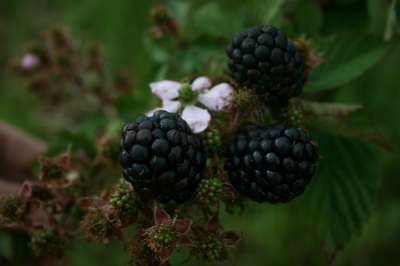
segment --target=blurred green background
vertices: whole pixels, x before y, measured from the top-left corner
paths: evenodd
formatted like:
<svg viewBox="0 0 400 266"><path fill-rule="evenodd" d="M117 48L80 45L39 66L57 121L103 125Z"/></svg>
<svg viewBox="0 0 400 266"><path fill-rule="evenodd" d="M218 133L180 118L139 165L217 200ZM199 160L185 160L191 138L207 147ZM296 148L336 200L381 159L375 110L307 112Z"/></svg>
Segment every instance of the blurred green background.
<svg viewBox="0 0 400 266"><path fill-rule="evenodd" d="M62 25L67 26L82 46L92 40L101 43L109 70L124 68L135 78L135 88L118 101L118 111L124 120L134 119L140 113L151 108L155 101L150 95L148 83L159 78L180 79L205 73L221 73L225 46L234 33L256 24L269 23L280 25L292 39L306 34L327 60L327 65L314 73L311 79L330 75L343 66L346 59L365 50L383 47L380 56L373 62L362 61L347 65L347 72L361 70L350 79L345 78L325 86L336 90L331 95L332 100L345 103L359 103L365 105L368 120L353 122L362 128L373 128L385 135L392 148L391 152L378 150L374 158L365 157L363 163L367 165L377 162L380 166L375 177L379 186L372 205L372 215L366 219L362 233L353 237L344 250L338 254L335 265L356 265L360 266L385 265L400 265L400 254L398 250L400 243L400 155L400 99L400 42L393 16L400 10L396 1L382 0L270 0L224 0L218 1L196 0L187 1L121 0L116 1L94 0L67 1L41 0L0 0L0 120L13 124L43 139L54 140L60 128L54 128L47 119L39 99L25 90L23 82L15 77L7 66L11 59L20 56L26 42L37 37L51 26ZM313 225L303 207L303 200L287 205L270 206L251 203L242 215L227 215L223 218L226 228L243 231L244 242L225 265L326 265L322 245L323 239L313 229ZM165 4L179 20L188 42L181 50L172 52L168 42L154 41L149 36L150 19L149 10L154 4ZM102 246L80 242L69 247L68 254L71 265L79 266L103 265L125 265L128 259L121 245ZM0 251L8 256L15 256L18 251L10 244L9 235L1 232ZM81 128L71 130L85 131L88 136L94 136L92 124L99 117L83 121ZM185 256L178 255L173 258L173 265L188 265L184 261ZM306 88L305 93L320 90L311 85ZM189 265L205 265L202 261ZM214 64L205 69L210 60Z"/></svg>

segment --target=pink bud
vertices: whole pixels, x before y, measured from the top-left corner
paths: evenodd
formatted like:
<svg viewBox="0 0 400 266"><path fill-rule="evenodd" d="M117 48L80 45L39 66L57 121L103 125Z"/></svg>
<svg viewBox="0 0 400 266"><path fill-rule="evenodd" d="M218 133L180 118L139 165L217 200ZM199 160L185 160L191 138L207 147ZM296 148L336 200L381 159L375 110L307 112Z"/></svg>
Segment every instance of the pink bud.
<svg viewBox="0 0 400 266"><path fill-rule="evenodd" d="M31 198L33 193L33 186L32 182L26 181L21 185L18 195L19 197L24 200L27 200Z"/></svg>
<svg viewBox="0 0 400 266"><path fill-rule="evenodd" d="M21 60L21 67L26 70L31 70L39 64L39 59L35 54L31 53L28 53L24 55Z"/></svg>

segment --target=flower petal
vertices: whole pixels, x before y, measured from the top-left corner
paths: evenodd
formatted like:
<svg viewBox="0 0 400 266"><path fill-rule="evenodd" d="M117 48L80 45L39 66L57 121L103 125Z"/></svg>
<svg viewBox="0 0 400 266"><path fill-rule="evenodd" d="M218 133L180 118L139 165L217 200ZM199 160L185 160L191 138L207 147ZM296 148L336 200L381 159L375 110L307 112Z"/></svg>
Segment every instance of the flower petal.
<svg viewBox="0 0 400 266"><path fill-rule="evenodd" d="M174 81L168 80L164 80L158 82L150 83L150 86L152 93L159 97L162 101L169 101L174 99L178 97L179 96L179 92L181 85L181 83Z"/></svg>
<svg viewBox="0 0 400 266"><path fill-rule="evenodd" d="M226 83L222 83L215 86L208 91L199 95L198 100L208 108L215 111L220 111L225 109L231 105L233 98L234 89L228 84Z"/></svg>
<svg viewBox="0 0 400 266"><path fill-rule="evenodd" d="M192 82L191 86L193 91L209 89L212 85L211 81L206 77L202 76L197 78Z"/></svg>
<svg viewBox="0 0 400 266"><path fill-rule="evenodd" d="M162 107L158 107L146 113L145 115L149 117L154 115L155 112L160 110L164 110L172 113L176 113L179 109L181 107L181 103L178 101L164 101Z"/></svg>
<svg viewBox="0 0 400 266"><path fill-rule="evenodd" d="M188 219L177 219L174 224L175 230L178 235L184 235L188 233L191 228L192 224L192 221Z"/></svg>
<svg viewBox="0 0 400 266"><path fill-rule="evenodd" d="M211 116L207 110L197 107L193 105L189 105L184 108L184 109L181 116L187 123L193 132L194 133L200 133L206 129L211 119Z"/></svg>
<svg viewBox="0 0 400 266"><path fill-rule="evenodd" d="M156 207L155 207L153 211L153 214L154 224L158 225L161 224L167 224L169 223L171 219L169 214L163 209Z"/></svg>
<svg viewBox="0 0 400 266"><path fill-rule="evenodd" d="M181 107L181 103L178 101L167 101L163 102L162 110L164 110L172 113L176 113L179 109Z"/></svg>

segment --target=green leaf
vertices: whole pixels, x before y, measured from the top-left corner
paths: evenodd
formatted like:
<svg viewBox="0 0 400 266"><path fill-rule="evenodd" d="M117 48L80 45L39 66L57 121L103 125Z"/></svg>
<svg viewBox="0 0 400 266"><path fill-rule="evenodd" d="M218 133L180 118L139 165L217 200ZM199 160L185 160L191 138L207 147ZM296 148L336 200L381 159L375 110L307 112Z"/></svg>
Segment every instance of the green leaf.
<svg viewBox="0 0 400 266"><path fill-rule="evenodd" d="M83 150L89 158L94 158L96 153L96 148L93 139L82 132L76 132L64 130L57 134L56 138L50 143L50 147L47 152L47 156L54 156L58 154L66 151L69 145L71 145L72 151L76 152Z"/></svg>
<svg viewBox="0 0 400 266"><path fill-rule="evenodd" d="M264 10L265 10L265 14L263 17L262 21L267 24L271 24L275 25L279 24L281 18L282 12L281 12L284 7L284 6L287 1L285 0L275 0L273 1L264 1L263 11Z"/></svg>
<svg viewBox="0 0 400 266"><path fill-rule="evenodd" d="M374 147L366 142L356 139L339 137L328 134L319 133L317 138L320 148L320 153L321 157L316 176L311 186L305 196L306 205L312 227L316 229L323 240L324 240L325 248L330 254L344 246L353 236L359 235L371 214L377 185L377 167L378 169L377 151Z"/></svg>
<svg viewBox="0 0 400 266"><path fill-rule="evenodd" d="M369 22L370 26L369 27L371 32L379 36L382 36L382 32L384 32L387 15L388 4L386 1L376 0L368 0L367 5L368 12L369 18Z"/></svg>
<svg viewBox="0 0 400 266"><path fill-rule="evenodd" d="M330 37L321 42L321 49L325 61L322 65L315 69L310 73L309 82L305 89L306 92L315 92L340 86L345 84L361 76L363 73L376 64L382 59L388 50L389 45L368 37L364 37L356 39L352 36L341 35L343 36Z"/></svg>
<svg viewBox="0 0 400 266"><path fill-rule="evenodd" d="M288 23L294 28L294 32L300 33L305 35L310 36L318 34L322 26L323 18L323 14L320 5L317 1L309 0L300 1L296 7L294 14L295 15L293 20Z"/></svg>
<svg viewBox="0 0 400 266"><path fill-rule="evenodd" d="M234 35L242 30L244 19L243 17L237 17L234 19L232 19L232 13L227 9L222 9L220 5L215 2L211 2L204 5L199 8L194 12L193 17L193 25L189 25L189 28L185 30L193 34L196 31L199 35L204 34L217 38L225 37L230 39Z"/></svg>

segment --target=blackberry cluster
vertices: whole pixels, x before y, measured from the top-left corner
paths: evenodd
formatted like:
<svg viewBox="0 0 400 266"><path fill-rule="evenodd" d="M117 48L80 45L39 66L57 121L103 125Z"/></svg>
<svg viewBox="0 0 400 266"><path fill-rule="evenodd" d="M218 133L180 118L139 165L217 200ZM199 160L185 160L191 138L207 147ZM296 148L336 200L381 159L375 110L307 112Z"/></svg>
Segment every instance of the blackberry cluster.
<svg viewBox="0 0 400 266"><path fill-rule="evenodd" d="M303 193L312 176L314 175L316 166L317 154L316 148L306 135L301 129L288 127L281 125L276 125L269 127L263 127L251 126L246 128L243 132L236 135L227 152L226 169L229 174L230 181L237 191L255 201L260 202L280 203L287 202Z"/></svg>
<svg viewBox="0 0 400 266"><path fill-rule="evenodd" d="M226 50L229 60L229 68L231 77L237 81L242 86L255 89L257 93L263 96L268 102L285 101L291 97L298 96L301 92L306 79L304 60L292 43L288 41L284 33L273 26L258 26L249 29L236 35Z"/></svg>
<svg viewBox="0 0 400 266"><path fill-rule="evenodd" d="M123 137L121 143L122 150L121 161L123 168L124 177L133 185L136 192L140 195L146 198L154 198L164 203L173 200L179 203L188 200L198 185L202 178L202 172L205 165L205 157L201 138L197 135L194 135L187 124L179 115L163 111L158 111L151 117L142 116L132 123L125 125L123 129Z"/></svg>

